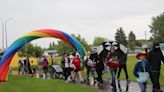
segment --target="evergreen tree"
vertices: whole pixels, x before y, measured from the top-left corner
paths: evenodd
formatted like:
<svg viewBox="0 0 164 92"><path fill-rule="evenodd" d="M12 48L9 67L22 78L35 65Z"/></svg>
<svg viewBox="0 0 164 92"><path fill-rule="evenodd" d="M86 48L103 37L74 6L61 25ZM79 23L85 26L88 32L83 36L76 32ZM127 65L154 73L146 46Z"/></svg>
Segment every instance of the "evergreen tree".
<svg viewBox="0 0 164 92"><path fill-rule="evenodd" d="M129 36L128 34L128 39L131 43L131 41L135 41L136 39L136 37L134 33L132 32L134 31L130 31Z"/></svg>
<svg viewBox="0 0 164 92"><path fill-rule="evenodd" d="M115 38L116 42L117 42L126 46L127 46L128 43L127 38L124 31L122 27L121 26L118 30L117 28L117 32L115 34Z"/></svg>

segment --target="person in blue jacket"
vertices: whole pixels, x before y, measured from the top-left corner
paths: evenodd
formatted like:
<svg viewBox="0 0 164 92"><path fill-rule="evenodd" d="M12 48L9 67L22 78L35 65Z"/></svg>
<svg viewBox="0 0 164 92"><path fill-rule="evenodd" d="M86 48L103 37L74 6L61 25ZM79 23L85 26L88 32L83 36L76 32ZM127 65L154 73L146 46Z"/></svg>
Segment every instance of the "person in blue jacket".
<svg viewBox="0 0 164 92"><path fill-rule="evenodd" d="M141 90L141 92L146 92L147 82L147 80L149 76L148 69L149 71L148 67L148 63L146 59L147 54L143 52L141 52L136 55L137 61L137 62L134 69L133 73L134 75L137 79L137 81ZM146 74L143 75L144 72ZM141 74L142 73L142 76Z"/></svg>

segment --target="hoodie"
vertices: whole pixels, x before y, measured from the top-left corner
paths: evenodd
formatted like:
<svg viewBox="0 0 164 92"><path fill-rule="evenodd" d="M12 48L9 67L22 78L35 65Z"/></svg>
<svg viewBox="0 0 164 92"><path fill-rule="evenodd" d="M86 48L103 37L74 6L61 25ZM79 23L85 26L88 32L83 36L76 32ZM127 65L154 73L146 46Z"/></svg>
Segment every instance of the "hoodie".
<svg viewBox="0 0 164 92"><path fill-rule="evenodd" d="M151 71L158 71L159 72L161 68L161 61L163 61L164 63L164 57L161 50L160 51L159 44L155 44L157 45L154 45L152 50L149 52L148 57L149 67Z"/></svg>

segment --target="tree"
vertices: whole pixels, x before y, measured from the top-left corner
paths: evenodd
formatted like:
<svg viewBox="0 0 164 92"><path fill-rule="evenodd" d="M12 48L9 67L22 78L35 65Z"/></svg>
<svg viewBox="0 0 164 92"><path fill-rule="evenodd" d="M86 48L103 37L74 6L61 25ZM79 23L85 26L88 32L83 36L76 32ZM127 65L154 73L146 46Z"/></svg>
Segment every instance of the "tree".
<svg viewBox="0 0 164 92"><path fill-rule="evenodd" d="M57 44L55 44L55 42L50 43L52 42L50 42L48 49L49 50L57 50Z"/></svg>
<svg viewBox="0 0 164 92"><path fill-rule="evenodd" d="M128 47L132 50L136 49L135 48L136 45L137 47L137 43L135 33L134 35L133 31L130 31L129 35L128 36Z"/></svg>
<svg viewBox="0 0 164 92"><path fill-rule="evenodd" d="M94 39L93 46L98 46L102 44L104 42L108 40L108 39L101 37L95 37Z"/></svg>
<svg viewBox="0 0 164 92"><path fill-rule="evenodd" d="M150 32L152 33L152 37L151 37L154 42L164 42L164 36L163 38L164 34L164 12L162 13L158 16L152 18L152 22L151 25L148 26L151 28Z"/></svg>
<svg viewBox="0 0 164 92"><path fill-rule="evenodd" d="M116 42L117 42L126 46L127 46L128 43L127 40L126 36L122 27L121 26L118 30L117 28L117 32L115 34L115 38Z"/></svg>
<svg viewBox="0 0 164 92"><path fill-rule="evenodd" d="M128 34L128 39L131 43L131 41L136 41L136 37L134 33L132 32L134 31L130 31L129 36Z"/></svg>
<svg viewBox="0 0 164 92"><path fill-rule="evenodd" d="M32 44L27 44L21 48L18 52L18 55L21 57L26 57L24 56L31 57L29 56L41 57L43 53L43 51L41 47L39 46L35 46Z"/></svg>

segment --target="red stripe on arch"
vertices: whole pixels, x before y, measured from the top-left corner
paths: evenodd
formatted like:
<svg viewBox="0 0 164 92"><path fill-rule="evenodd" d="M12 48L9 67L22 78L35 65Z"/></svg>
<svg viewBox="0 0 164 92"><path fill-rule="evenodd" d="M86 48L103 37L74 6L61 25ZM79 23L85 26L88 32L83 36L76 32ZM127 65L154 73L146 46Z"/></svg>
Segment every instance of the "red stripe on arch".
<svg viewBox="0 0 164 92"><path fill-rule="evenodd" d="M70 46L71 44L68 39L64 36L65 35L60 32L61 31L50 29L40 29L42 30L37 30L34 32L42 32L51 36L54 37L61 39L68 43Z"/></svg>
<svg viewBox="0 0 164 92"><path fill-rule="evenodd" d="M7 76L10 63L14 55L12 56L10 58L9 57L7 61L6 59L6 61L0 69L0 80L1 82L4 81L8 81L6 80L6 76Z"/></svg>

